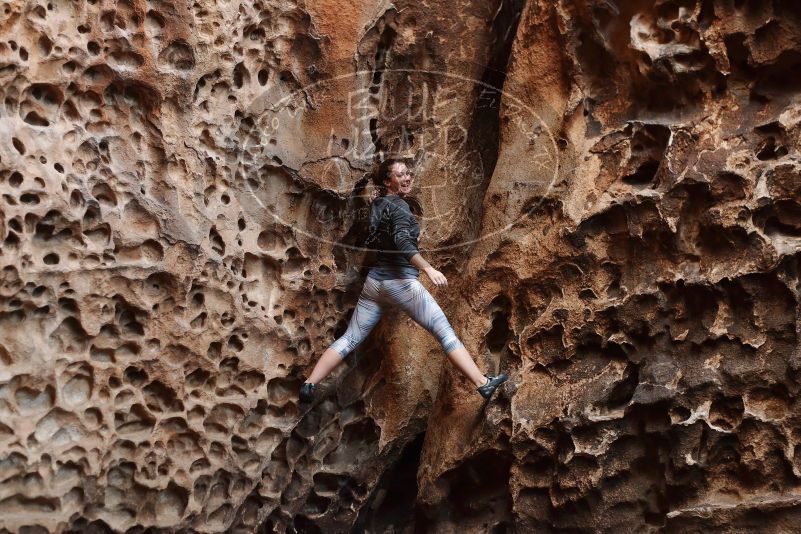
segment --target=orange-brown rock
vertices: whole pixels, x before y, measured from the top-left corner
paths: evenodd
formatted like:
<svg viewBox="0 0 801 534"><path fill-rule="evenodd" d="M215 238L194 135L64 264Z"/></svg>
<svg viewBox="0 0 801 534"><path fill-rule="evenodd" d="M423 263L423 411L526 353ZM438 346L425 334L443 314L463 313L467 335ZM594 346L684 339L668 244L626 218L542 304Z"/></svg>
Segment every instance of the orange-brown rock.
<svg viewBox="0 0 801 534"><path fill-rule="evenodd" d="M619 532L794 531L801 520L801 452L799 314L801 215L801 7L795 0L523 0L480 2L163 2L152 0L9 1L1 9L0 61L0 532ZM319 403L307 410L297 404L297 389L327 345L343 333L358 297L369 257L361 250L370 171L378 155L410 156L422 205L422 254L449 277L448 289L430 288L483 372L507 371L512 377L487 406L432 338L403 314L389 312L371 335L319 388Z"/></svg>

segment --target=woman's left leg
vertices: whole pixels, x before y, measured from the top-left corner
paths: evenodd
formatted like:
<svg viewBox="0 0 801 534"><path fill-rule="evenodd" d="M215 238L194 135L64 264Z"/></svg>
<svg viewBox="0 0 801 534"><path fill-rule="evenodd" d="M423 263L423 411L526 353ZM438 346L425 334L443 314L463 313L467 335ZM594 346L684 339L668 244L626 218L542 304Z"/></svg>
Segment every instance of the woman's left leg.
<svg viewBox="0 0 801 534"><path fill-rule="evenodd" d="M441 308L431 294L419 280L415 279L393 281L393 300L414 320L433 335L438 340L449 359L462 373L478 387L484 385L487 381L487 377L481 372L456 334Z"/></svg>
<svg viewBox="0 0 801 534"><path fill-rule="evenodd" d="M341 363L344 359L339 353L330 347L328 347L323 353L315 366L306 383L311 383L316 384L323 380L335 367Z"/></svg>
<svg viewBox="0 0 801 534"><path fill-rule="evenodd" d="M367 276L355 309L345 333L331 344L320 357L306 383L317 384L322 380L339 364L364 340L380 319L383 313L383 307L379 301L380 295L380 282Z"/></svg>

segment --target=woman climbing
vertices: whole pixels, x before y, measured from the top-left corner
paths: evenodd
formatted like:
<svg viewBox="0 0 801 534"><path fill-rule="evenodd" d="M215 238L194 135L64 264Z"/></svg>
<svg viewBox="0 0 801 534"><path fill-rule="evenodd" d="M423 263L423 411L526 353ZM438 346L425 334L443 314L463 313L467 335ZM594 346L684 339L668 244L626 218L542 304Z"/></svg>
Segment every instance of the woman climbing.
<svg viewBox="0 0 801 534"><path fill-rule="evenodd" d="M441 272L433 268L419 253L417 245L420 229L409 203L419 209L419 205L411 196L412 177L403 159L386 159L372 178L378 194L372 201L370 214L371 230L365 244L379 250L375 263L369 271L354 312L345 333L328 347L319 359L307 381L300 387L300 402L307 403L313 400L316 386L351 352L362 342L377 323L385 310L390 307L399 307L438 340L449 359L477 388L478 392L487 400L508 377L505 373L494 376L482 374L454 331L440 307L418 278L421 269L437 287L447 286L447 279Z"/></svg>

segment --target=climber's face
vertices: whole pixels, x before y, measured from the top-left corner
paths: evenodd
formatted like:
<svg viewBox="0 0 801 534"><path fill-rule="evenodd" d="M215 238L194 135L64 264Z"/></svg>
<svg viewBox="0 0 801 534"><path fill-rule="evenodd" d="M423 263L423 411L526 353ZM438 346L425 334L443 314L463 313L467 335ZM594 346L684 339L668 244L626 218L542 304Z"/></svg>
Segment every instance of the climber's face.
<svg viewBox="0 0 801 534"><path fill-rule="evenodd" d="M413 177L407 167L404 163L399 162L394 164L390 167L389 176L384 182L388 189L388 193L397 195L402 197L410 194L412 187Z"/></svg>

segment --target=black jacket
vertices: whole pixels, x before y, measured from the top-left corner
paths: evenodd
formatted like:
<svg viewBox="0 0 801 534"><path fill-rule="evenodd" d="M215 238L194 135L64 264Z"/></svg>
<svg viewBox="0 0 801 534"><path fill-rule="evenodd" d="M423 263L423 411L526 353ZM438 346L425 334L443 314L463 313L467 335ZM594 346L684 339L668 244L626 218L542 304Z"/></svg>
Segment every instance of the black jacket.
<svg viewBox="0 0 801 534"><path fill-rule="evenodd" d="M420 229L416 218L405 201L397 195L389 195L377 198L372 202L370 217L370 232L364 244L369 248L378 250L374 267L409 267L416 269L409 261L418 252L417 243L420 233Z"/></svg>

